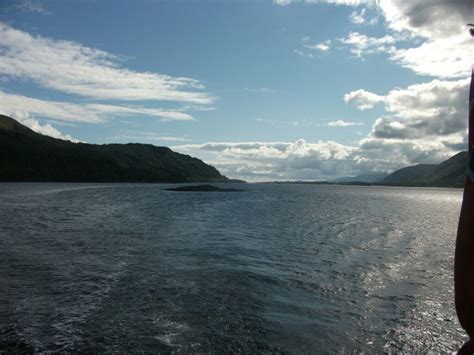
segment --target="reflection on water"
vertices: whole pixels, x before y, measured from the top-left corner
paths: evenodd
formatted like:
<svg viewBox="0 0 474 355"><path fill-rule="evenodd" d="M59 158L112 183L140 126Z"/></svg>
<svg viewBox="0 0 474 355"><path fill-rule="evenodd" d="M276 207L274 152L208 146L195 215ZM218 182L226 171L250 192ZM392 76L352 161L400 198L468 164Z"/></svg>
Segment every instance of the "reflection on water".
<svg viewBox="0 0 474 355"><path fill-rule="evenodd" d="M161 190L165 185L0 184L0 351L18 349L43 351L228 352L263 352L366 351L454 351L462 342L464 337L454 313L452 282L453 249L461 194L461 190L368 187L291 185L243 185L243 193L178 193Z"/></svg>

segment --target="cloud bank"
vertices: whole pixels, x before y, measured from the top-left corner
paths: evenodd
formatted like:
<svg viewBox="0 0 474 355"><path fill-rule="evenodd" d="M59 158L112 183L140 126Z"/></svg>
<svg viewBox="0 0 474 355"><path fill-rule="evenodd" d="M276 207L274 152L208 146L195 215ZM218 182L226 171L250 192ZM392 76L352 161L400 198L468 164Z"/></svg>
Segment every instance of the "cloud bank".
<svg viewBox="0 0 474 355"><path fill-rule="evenodd" d="M204 87L202 83L192 78L176 77L150 72L138 72L123 67L121 58L110 53L74 42L35 36L0 22L0 79L4 82L19 80L33 82L41 87L62 93L67 98L63 101L53 101L10 93L0 90L0 113L19 119L26 117L31 117L90 123L102 123L115 117L137 115L156 117L164 121L176 120L181 121L194 120L192 116L181 109L165 109L156 107L157 102L168 101L177 104L206 109L215 101L215 97L203 91ZM26 121L31 128L41 133L50 132L52 136L58 137L58 131L51 126L45 131L36 119L36 124ZM149 102L146 107L139 103L145 100ZM111 99L120 104L107 104ZM82 98L79 102L74 97Z"/></svg>
<svg viewBox="0 0 474 355"><path fill-rule="evenodd" d="M395 88L385 93L375 93L362 88L349 92L343 96L343 101L359 110L368 110L382 104L386 114L376 119L367 135L351 147L330 141L308 142L302 139L292 142L243 142L211 143L174 146L180 151L203 157L228 175L254 181L283 180L308 180L329 179L340 176L384 172L419 163L436 163L448 158L466 147L468 79L474 52L473 43L464 25L472 20L474 3L470 0L394 0L362 1L274 0L274 5L283 6L325 3L355 7L348 19L355 25L373 25L383 20L388 31L383 37L374 37L353 30L343 38L335 39L358 58L363 59L369 55L385 54L390 61L413 72L421 77L429 77L428 81L401 88ZM311 50L327 52L333 49L330 41L312 44L310 37L302 37L302 48L294 51L297 55L312 57ZM353 127L360 123L349 121L339 120L327 123L328 127Z"/></svg>
<svg viewBox="0 0 474 355"><path fill-rule="evenodd" d="M199 104L208 104L213 102L214 98L208 94L198 91L204 88L198 80L182 77L175 77L149 72L138 72L127 69L120 66L120 58L105 51L84 46L75 42L55 40L38 36L33 36L27 33L13 28L0 22L0 74L7 77L29 79L44 87L71 94L97 99L136 100L171 101Z"/></svg>

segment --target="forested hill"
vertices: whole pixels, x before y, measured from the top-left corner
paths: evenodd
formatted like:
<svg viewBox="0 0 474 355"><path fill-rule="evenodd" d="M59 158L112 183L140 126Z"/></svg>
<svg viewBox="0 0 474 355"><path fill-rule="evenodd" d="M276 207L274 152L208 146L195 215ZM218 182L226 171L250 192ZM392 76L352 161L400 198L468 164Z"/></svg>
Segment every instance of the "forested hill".
<svg viewBox="0 0 474 355"><path fill-rule="evenodd" d="M63 182L220 182L229 181L217 169L196 158L177 153L166 147L159 147L148 144L110 144L100 145L81 143L75 143L46 136L36 133L8 116L0 115L0 181L40 181Z"/></svg>
<svg viewBox="0 0 474 355"><path fill-rule="evenodd" d="M464 184L466 176L468 173L468 152L464 151L457 154L447 160L442 162L439 164L421 164L404 168L394 172L380 182L385 185L410 186L425 186L448 187L462 187Z"/></svg>

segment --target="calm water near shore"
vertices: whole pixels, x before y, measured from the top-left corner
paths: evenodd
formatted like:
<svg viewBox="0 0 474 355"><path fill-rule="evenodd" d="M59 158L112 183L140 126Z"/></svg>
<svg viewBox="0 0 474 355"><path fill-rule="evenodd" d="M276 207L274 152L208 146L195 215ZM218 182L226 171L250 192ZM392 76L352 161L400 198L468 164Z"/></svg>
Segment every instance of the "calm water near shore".
<svg viewBox="0 0 474 355"><path fill-rule="evenodd" d="M465 338L455 316L453 297L453 265L455 236L462 194L462 190L448 189L253 184L229 184L245 192L174 192L161 190L174 185L154 184L53 184L1 183L0 191L0 350L99 352L273 352L277 353L431 351L455 351Z"/></svg>

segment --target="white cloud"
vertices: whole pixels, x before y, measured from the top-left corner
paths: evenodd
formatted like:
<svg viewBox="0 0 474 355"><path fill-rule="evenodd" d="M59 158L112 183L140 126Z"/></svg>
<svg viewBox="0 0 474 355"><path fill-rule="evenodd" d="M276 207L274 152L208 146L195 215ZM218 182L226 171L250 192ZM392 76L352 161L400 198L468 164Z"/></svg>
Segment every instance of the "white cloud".
<svg viewBox="0 0 474 355"><path fill-rule="evenodd" d="M473 58L474 46L474 42L466 31L459 35L443 38L430 39L417 47L402 49L397 49L392 52L391 59L397 62L404 67L409 69L420 75L433 76L443 78L460 78L465 77L469 74Z"/></svg>
<svg viewBox="0 0 474 355"><path fill-rule="evenodd" d="M15 78L30 79L42 86L67 93L99 99L138 100L161 100L183 102L197 104L209 104L215 100L211 95L197 90L203 89L203 85L198 81L190 78L169 76L150 72L138 72L121 67L118 57L100 50L84 46L75 42L55 40L38 36L33 36L25 32L13 28L6 24L0 22L0 75Z"/></svg>
<svg viewBox="0 0 474 355"><path fill-rule="evenodd" d="M109 138L110 141L115 141L117 140L131 142L142 141L146 140L146 141L169 142L184 142L190 140L186 138L167 135L158 134L153 132L135 131L127 131L126 133L114 136Z"/></svg>
<svg viewBox="0 0 474 355"><path fill-rule="evenodd" d="M412 85L404 89L392 89L385 98L386 111L394 114L394 119L380 119L375 122L373 130L373 136L408 138L418 138L430 136L444 136L454 134L465 134L467 117L467 102L469 83L468 79L454 81L446 81L434 80L428 83Z"/></svg>
<svg viewBox="0 0 474 355"><path fill-rule="evenodd" d="M367 4L369 5L374 3L374 0L306 0L306 3L327 3L337 5L354 6L358 6Z"/></svg>
<svg viewBox="0 0 474 355"><path fill-rule="evenodd" d="M20 95L10 94L0 91L0 113L10 116L14 118L29 117L30 115L61 120L68 121L95 123L103 122L104 118L97 112L89 109L85 106L64 102L41 100Z"/></svg>
<svg viewBox="0 0 474 355"><path fill-rule="evenodd" d="M31 117L28 112L18 112L15 118L22 124L34 131L43 135L49 136L55 138L72 141L73 142L80 142L69 135L62 133L50 124L48 123L42 124L37 120ZM2 112L0 109L0 115Z"/></svg>
<svg viewBox="0 0 474 355"><path fill-rule="evenodd" d="M49 13L40 2L31 0L23 0L25 1L20 1L12 7L16 9L17 10L25 12L41 14L45 15Z"/></svg>
<svg viewBox="0 0 474 355"><path fill-rule="evenodd" d="M374 122L371 133L360 142L360 160L369 162L386 161L388 156L404 166L419 163L435 163L448 158L459 151L466 149L467 118L468 76L470 70L474 43L467 32L465 25L473 14L473 1L459 0L380 0L377 4L382 13L389 28L394 31L390 36L394 39L389 46L366 45L369 43L377 43L376 39L366 40L367 36L352 36L353 41L346 41L353 52L360 55L385 52L391 60L411 70L417 74L453 80L432 80L428 82L409 86L403 89L393 89L383 96L363 90L354 91L344 96L345 103L353 102L360 109L372 108L378 102L384 102L387 115L379 118Z"/></svg>
<svg viewBox="0 0 474 355"><path fill-rule="evenodd" d="M273 0L273 4L281 6L287 6L291 4L299 3L312 4L325 3L337 5L356 6L367 4L371 4L374 3L374 0Z"/></svg>
<svg viewBox="0 0 474 355"><path fill-rule="evenodd" d="M355 163L349 159L355 147L349 147L333 142L326 142L308 143L301 139L294 142L255 142L221 143L191 144L171 147L178 151L202 157L217 167L225 174L255 181L268 180L303 179L321 179L333 177L344 171L349 171L349 165Z"/></svg>
<svg viewBox="0 0 474 355"><path fill-rule="evenodd" d="M349 19L353 24L360 25L374 25L378 23L378 17L368 18L367 17L367 8L364 8L359 11L354 11L350 14Z"/></svg>
<svg viewBox="0 0 474 355"><path fill-rule="evenodd" d="M322 180L342 176L350 176L393 170L410 165L422 163L437 163L450 157L466 147L467 99L469 80L463 79L455 81L434 80L428 83L412 85L402 89L395 89L382 96L362 90L355 91L345 96L345 102L354 102L361 108L371 108L377 103L384 103L388 116L381 117L375 121L369 134L361 140L357 146L347 146L330 141L308 142L301 139L294 142L251 142L191 144L172 147L179 151L197 156L216 166L226 175L251 181L286 180ZM339 120L329 124L334 127L341 127L353 125L358 123Z"/></svg>
<svg viewBox="0 0 474 355"><path fill-rule="evenodd" d="M361 122L355 122L340 120L336 120L338 121L332 121L327 124L327 126L337 128L342 127L361 126L365 124Z"/></svg>
<svg viewBox="0 0 474 355"><path fill-rule="evenodd" d="M371 133L360 141L360 145L351 147L331 142L266 142L214 143L175 146L177 150L201 157L220 168L226 175L252 180L321 179L339 176L390 170L417 163L440 162L466 146L467 80L463 79L470 70L474 43L467 33L465 23L472 22L472 0L381 0L375 1L353 0L273 0L276 5L289 5L293 3L326 3L351 6L366 6L353 12L349 18L356 24L369 24L367 11L378 10L385 20L389 33L379 38L355 32L340 40L360 59L369 54L384 53L393 61L417 74L452 80L436 80L399 89L394 89L383 95L360 89L344 95L344 102L354 103L361 111L383 102L387 114L374 122ZM121 67L119 58L111 54L73 42L59 41L30 35L0 23L0 74L8 78L27 78L45 87L77 95L99 99L142 100L166 100L193 104L203 108L215 99L204 91L203 83L190 78L172 77L155 73L137 72ZM42 126L29 115L84 122L101 122L114 115L144 114L169 119L193 119L182 111L120 106L91 103L82 105L38 100L0 92L0 110L17 113L28 125L51 135L63 135L49 124ZM309 38L302 38L302 50L294 50L297 55L312 57L310 49L328 51L332 43L316 43L311 47ZM343 127L355 123L341 120L330 123L333 127ZM168 137L170 142L176 137L149 135L149 139Z"/></svg>
<svg viewBox="0 0 474 355"><path fill-rule="evenodd" d="M34 116L46 118L50 118L63 121L69 121L93 123L100 123L117 116L141 115L154 116L166 121L171 120L193 120L192 116L180 111L138 107L127 107L114 105L96 104L77 104L66 102L41 100L24 96L6 93L0 90L0 113L16 118Z"/></svg>
<svg viewBox="0 0 474 355"><path fill-rule="evenodd" d="M273 94L277 92L276 90L266 87L260 87L258 88L245 88L246 91L254 93L271 94Z"/></svg>
<svg viewBox="0 0 474 355"><path fill-rule="evenodd" d="M455 111L463 114L466 113L468 92L470 80L468 79L453 81L448 81L436 80L426 83L411 85L404 89L394 89L389 92L385 99L387 111L394 112L397 116L410 118L419 117L428 117L432 118L439 117L446 108L449 111Z"/></svg>
<svg viewBox="0 0 474 355"><path fill-rule="evenodd" d="M386 35L383 37L377 38L373 37L369 37L365 35L358 32L351 32L348 36L344 38L340 38L339 41L349 46L350 47L350 51L358 57L362 57L367 54L382 53L393 53L397 49L392 45L398 41L394 36L390 35Z"/></svg>
<svg viewBox="0 0 474 355"><path fill-rule="evenodd" d="M302 139L292 142L251 142L191 144L175 146L171 149L198 157L215 166L225 175L250 181L293 180L325 180L343 176L351 176L381 172L389 172L410 165L422 163L437 163L450 157L466 145L462 134L453 134L442 137L438 137L410 139L388 139L369 136L361 140L358 146L347 146L329 141L320 141L316 143L306 142Z"/></svg>
<svg viewBox="0 0 474 355"><path fill-rule="evenodd" d="M372 137L369 136L361 141L359 146L361 154L359 159L366 162L372 166L377 165L381 168L384 166L393 169L421 163L438 163L443 160L447 159L459 151L458 146L463 142L462 137L454 136L443 139L435 138L437 139L387 139Z"/></svg>
<svg viewBox="0 0 474 355"><path fill-rule="evenodd" d="M361 145L353 147L343 145L329 141L320 141L316 143L309 143L301 139L294 142L251 142L191 144L171 147L179 152L195 155L219 168L225 175L250 181L289 180L324 180L342 176L350 176L394 170L413 163L437 161L448 157L445 145L441 142L418 142L400 141L394 142L368 137L361 141Z"/></svg>
<svg viewBox="0 0 474 355"><path fill-rule="evenodd" d="M384 53L388 54L391 60L419 75L443 78L463 78L469 74L473 59L474 47L474 42L469 35L466 24L473 21L474 11L474 4L472 0L379 0L375 1L325 0L285 0L284 5L300 2L316 4L323 3L351 6L367 5L360 10L352 12L349 18L352 23L359 25L377 23L379 17L367 18L367 9L378 11L384 19L390 33L380 38L368 36L357 32L352 32L344 38L339 39L343 44L347 45L352 53L361 58L369 54ZM273 3L278 4L278 0Z"/></svg>
<svg viewBox="0 0 474 355"><path fill-rule="evenodd" d="M311 44L307 44L303 47L311 50L318 50L324 52L328 51L330 49L331 45L331 40L327 40L327 41L319 43Z"/></svg>
<svg viewBox="0 0 474 355"><path fill-rule="evenodd" d="M155 116L161 118L162 121L187 121L194 120L194 118L188 114L177 110L170 110L151 108L136 107L98 104L87 104L86 107L91 110L99 113L99 114L120 116L121 115L129 115L138 114L150 116Z"/></svg>
<svg viewBox="0 0 474 355"><path fill-rule="evenodd" d="M295 1L296 0L273 0L273 4L281 6L285 6L289 5Z"/></svg>
<svg viewBox="0 0 474 355"><path fill-rule="evenodd" d="M379 95L362 90L357 90L343 96L346 103L354 102L359 109L365 109L372 108L377 102L385 102L385 110L393 116L389 117L382 117L376 120L373 127L372 136L380 138L418 138L434 136L442 136L465 133L466 128L467 106L466 100L468 96L469 78L455 81L448 81L434 80L427 83L412 85L404 89L394 89L384 96Z"/></svg>
<svg viewBox="0 0 474 355"><path fill-rule="evenodd" d="M392 0L362 1L274 0L275 5L289 5L295 3L329 3L352 6L363 5L367 7L353 11L350 17L351 22L358 25L374 24L378 18L369 19L367 12L378 11L385 21L388 31L385 36L375 37L353 31L339 41L350 48L351 52L361 58L370 54L386 54L389 60L420 75L439 78L425 83L394 89L383 95L361 89L350 92L344 96L345 103L354 103L359 110L369 109L380 103L384 104L386 115L375 120L371 132L354 147L343 146L333 142L310 143L300 140L293 142L268 142L208 143L200 145L186 145L179 148L205 158L219 167L228 175L253 180L324 179L334 175L340 176L391 170L418 163L436 163L448 158L466 146L466 129L468 81L466 77L470 70L474 43L468 34L465 24L472 21L473 11L473 0ZM301 56L307 56L305 49L322 49L310 46L310 38L303 38L303 48L294 51ZM327 124L334 127L350 126L351 122L339 120ZM322 152L337 152L342 153L337 157Z"/></svg>
<svg viewBox="0 0 474 355"><path fill-rule="evenodd" d="M428 1L424 0L380 0L376 3L383 15L388 25L392 30L400 32L406 31L412 33L413 35L431 39L442 38L457 36L461 33L465 33L466 29L465 25L469 22L472 22L472 17L474 13L472 0L432 0Z"/></svg>
<svg viewBox="0 0 474 355"><path fill-rule="evenodd" d="M365 8L360 11L361 12L353 11L351 14L349 18L352 23L357 24L364 24L366 21L364 16L365 16L366 9Z"/></svg>
<svg viewBox="0 0 474 355"><path fill-rule="evenodd" d="M384 96L378 95L367 91L362 89L358 89L360 90L353 91L349 93L344 95L343 99L345 103L354 103L359 110L364 110L372 108L377 104L384 101Z"/></svg>
<svg viewBox="0 0 474 355"><path fill-rule="evenodd" d="M352 53L359 57L369 54L380 53L388 53L391 60L419 75L432 76L442 78L460 78L465 77L469 74L473 58L474 42L468 33L466 25L474 15L473 0L379 0L376 5L392 33L380 38L370 37L354 31L340 41L349 46ZM364 23L365 8L358 12L353 12L350 18L352 22L360 24ZM400 42L405 42L401 46Z"/></svg>
<svg viewBox="0 0 474 355"><path fill-rule="evenodd" d="M389 115L378 118L374 123L370 134L361 140L357 159L372 165L379 163L381 168L383 164L394 169L397 165L404 166L420 163L437 163L450 157L461 150L466 149L467 144L466 140L467 118L468 113L467 102L469 83L468 79L453 81L433 80L427 83L412 85L402 89L393 89L387 95L382 96L359 90L346 97L349 103L357 98L378 97L380 102L384 102L386 111ZM364 105L363 99L358 103ZM366 106L371 107L370 102Z"/></svg>
<svg viewBox="0 0 474 355"><path fill-rule="evenodd" d="M42 125L36 120L32 118L26 117L28 116L18 117L19 122L36 132L41 134L55 138L72 141L73 142L80 142L69 135L61 133L61 132L49 124L49 123Z"/></svg>

